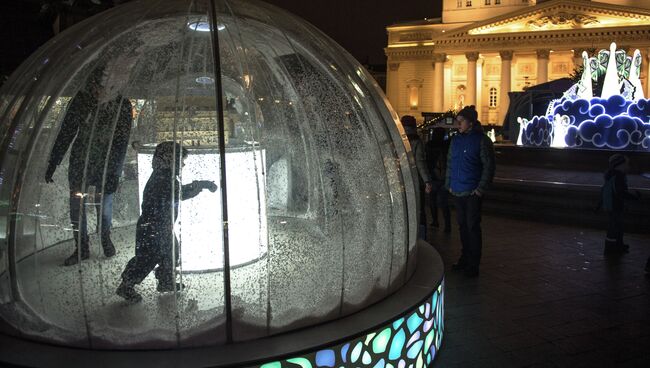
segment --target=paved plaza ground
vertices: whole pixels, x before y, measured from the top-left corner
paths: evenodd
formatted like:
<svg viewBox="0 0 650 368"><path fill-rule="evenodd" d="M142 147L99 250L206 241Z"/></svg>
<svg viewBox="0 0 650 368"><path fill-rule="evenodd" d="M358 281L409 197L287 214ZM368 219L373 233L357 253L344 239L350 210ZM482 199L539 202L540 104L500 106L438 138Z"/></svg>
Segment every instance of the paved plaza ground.
<svg viewBox="0 0 650 368"><path fill-rule="evenodd" d="M643 269L650 252L650 235L627 234L626 242L630 244L630 253L619 258L609 259L603 256L604 232L593 229L516 220L486 215L483 219L483 254L480 278L469 278L450 270L460 253L460 243L454 217L452 233L446 236L440 229L428 229L428 240L440 253L445 263L446 279L446 329L442 348L433 367L650 367L650 279Z"/></svg>

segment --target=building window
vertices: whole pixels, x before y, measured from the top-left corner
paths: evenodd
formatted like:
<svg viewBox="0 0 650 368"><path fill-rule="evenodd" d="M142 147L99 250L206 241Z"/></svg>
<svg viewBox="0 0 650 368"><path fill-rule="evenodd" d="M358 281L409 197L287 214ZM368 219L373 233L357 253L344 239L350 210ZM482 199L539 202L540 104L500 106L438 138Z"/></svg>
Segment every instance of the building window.
<svg viewBox="0 0 650 368"><path fill-rule="evenodd" d="M501 4L501 0L495 0L495 5L500 5Z"/></svg>
<svg viewBox="0 0 650 368"><path fill-rule="evenodd" d="M463 0L457 0L457 6L458 8L462 8L463 4Z"/></svg>
<svg viewBox="0 0 650 368"><path fill-rule="evenodd" d="M485 5L491 5L491 0L485 0Z"/></svg>
<svg viewBox="0 0 650 368"><path fill-rule="evenodd" d="M472 5L472 1L471 0L467 0L466 2L466 6L469 7L473 6Z"/></svg>
<svg viewBox="0 0 650 368"><path fill-rule="evenodd" d="M419 106L420 98L420 91L423 86L423 79L413 79L408 81L407 80L408 98L408 102L411 110L418 110Z"/></svg>
<svg viewBox="0 0 650 368"><path fill-rule="evenodd" d="M489 107L491 108L495 108L497 105L497 90L495 87L491 87L489 90Z"/></svg>

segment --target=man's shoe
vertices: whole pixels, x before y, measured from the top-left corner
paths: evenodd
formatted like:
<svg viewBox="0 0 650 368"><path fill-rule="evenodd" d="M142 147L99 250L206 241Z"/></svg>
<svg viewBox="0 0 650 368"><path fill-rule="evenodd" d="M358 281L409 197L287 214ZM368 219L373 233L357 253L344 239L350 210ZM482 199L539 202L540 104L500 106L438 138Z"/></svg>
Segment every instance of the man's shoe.
<svg viewBox="0 0 650 368"><path fill-rule="evenodd" d="M131 303L137 303L141 301L142 297L133 287L128 285L123 281L116 290L116 294Z"/></svg>
<svg viewBox="0 0 650 368"><path fill-rule="evenodd" d="M66 258L64 262L64 266L71 266L77 264L79 261L79 255L78 251L75 250L73 254L67 258ZM81 256L81 260L85 260L89 258L89 252L83 252L82 250Z"/></svg>
<svg viewBox="0 0 650 368"><path fill-rule="evenodd" d="M162 293L175 291L178 292L185 290L186 286L184 284L180 283L175 283L175 285L170 283L166 283L162 284L163 283L158 283L157 287L157 291Z"/></svg>
<svg viewBox="0 0 650 368"><path fill-rule="evenodd" d="M444 233L449 234L451 233L451 227L448 225L447 224L444 228Z"/></svg>
<svg viewBox="0 0 650 368"><path fill-rule="evenodd" d="M476 267L468 267L464 270L464 274L466 277L473 278L478 277L479 275L479 269Z"/></svg>
<svg viewBox="0 0 650 368"><path fill-rule="evenodd" d="M102 244L103 250L105 257L109 258L115 256L116 252L115 248L110 238L111 237L106 237L102 239Z"/></svg>

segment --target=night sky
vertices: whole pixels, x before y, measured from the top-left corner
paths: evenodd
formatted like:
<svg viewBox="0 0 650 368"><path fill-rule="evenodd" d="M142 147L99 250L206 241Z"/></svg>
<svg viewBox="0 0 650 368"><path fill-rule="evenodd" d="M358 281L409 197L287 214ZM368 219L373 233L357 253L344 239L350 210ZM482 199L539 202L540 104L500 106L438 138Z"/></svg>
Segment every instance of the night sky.
<svg viewBox="0 0 650 368"><path fill-rule="evenodd" d="M426 18L440 17L442 0L270 0L266 1L285 9L305 19L320 29L344 47L363 64L385 64L384 48L387 41L385 27L396 22L409 21ZM0 0L0 75L8 75L25 59L53 35L48 23L39 17L39 0Z"/></svg>
<svg viewBox="0 0 650 368"><path fill-rule="evenodd" d="M377 64L386 64L386 59L383 50L387 43L386 26L399 22L430 18L440 17L442 8L442 0L278 0L266 0L268 2L290 11L310 22L336 41L346 49L362 63Z"/></svg>

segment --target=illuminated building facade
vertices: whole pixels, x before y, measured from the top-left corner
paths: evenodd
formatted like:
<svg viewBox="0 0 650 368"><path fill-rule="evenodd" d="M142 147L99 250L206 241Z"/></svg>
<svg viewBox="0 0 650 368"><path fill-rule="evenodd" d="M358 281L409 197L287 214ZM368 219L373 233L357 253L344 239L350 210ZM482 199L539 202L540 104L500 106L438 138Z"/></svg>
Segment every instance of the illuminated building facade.
<svg viewBox="0 0 650 368"><path fill-rule="evenodd" d="M442 18L397 24L388 27L387 68L387 96L398 114L418 115L422 112L441 112L467 105L476 105L480 120L485 124L502 124L509 106L508 91L523 91L526 87L569 76L582 62L582 53L586 50L591 57L601 49L608 49L610 42L616 42L619 48L631 52L638 48L644 58L640 79L647 96L650 91L647 79L649 72L647 59L650 48L650 1L621 0L604 2L583 0L554 0L546 1L524 0L444 0Z"/></svg>

